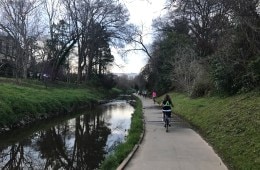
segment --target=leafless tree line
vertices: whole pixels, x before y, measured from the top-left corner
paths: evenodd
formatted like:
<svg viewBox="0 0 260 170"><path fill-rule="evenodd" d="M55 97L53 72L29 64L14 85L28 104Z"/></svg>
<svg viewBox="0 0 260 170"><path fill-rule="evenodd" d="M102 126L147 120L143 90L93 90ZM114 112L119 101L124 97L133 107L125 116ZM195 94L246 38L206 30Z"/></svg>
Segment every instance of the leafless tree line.
<svg viewBox="0 0 260 170"><path fill-rule="evenodd" d="M48 74L54 81L58 76L61 70L71 71L71 65L69 57L73 55L77 62L77 82L91 79L94 74L101 74L109 70L109 65L114 62L114 57L111 53L111 47L122 47L131 41L136 29L135 26L129 23L129 14L126 8L117 0L26 0L0 0L0 6L1 10L0 15L1 19L0 28L2 34L9 37L13 43L14 52L13 56L15 64L15 74L17 78L27 78L30 66L34 63L41 63L36 66L39 72Z"/></svg>

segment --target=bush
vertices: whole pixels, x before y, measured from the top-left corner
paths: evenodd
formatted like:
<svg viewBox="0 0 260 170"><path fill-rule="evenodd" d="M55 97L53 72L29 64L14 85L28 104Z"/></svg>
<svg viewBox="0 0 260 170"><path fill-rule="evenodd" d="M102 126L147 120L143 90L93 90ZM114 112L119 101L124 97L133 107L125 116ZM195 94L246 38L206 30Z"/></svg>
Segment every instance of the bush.
<svg viewBox="0 0 260 170"><path fill-rule="evenodd" d="M238 92L247 92L253 89L258 86L259 82L259 74L256 73L247 68L247 66L237 62L227 65L225 65L216 61L215 68L214 66L213 72L214 80L217 90L221 93L231 94L235 94ZM253 70L256 71L258 70Z"/></svg>
<svg viewBox="0 0 260 170"><path fill-rule="evenodd" d="M208 92L210 92L212 88L211 89L211 84L208 82L196 82L193 87L190 95L192 99L193 98L202 97L208 94L210 93Z"/></svg>
<svg viewBox="0 0 260 170"><path fill-rule="evenodd" d="M213 66L213 74L215 86L218 92L219 91L221 93L234 94L235 92L235 90L233 88L233 72L231 68L229 68L233 66L227 67L218 61L216 59Z"/></svg>
<svg viewBox="0 0 260 170"><path fill-rule="evenodd" d="M213 89L213 85L209 72L207 68L207 64L199 64L198 62L194 63L197 64L194 66L198 69L193 68L194 78L191 89L189 92L190 96L193 98L202 97L210 93Z"/></svg>

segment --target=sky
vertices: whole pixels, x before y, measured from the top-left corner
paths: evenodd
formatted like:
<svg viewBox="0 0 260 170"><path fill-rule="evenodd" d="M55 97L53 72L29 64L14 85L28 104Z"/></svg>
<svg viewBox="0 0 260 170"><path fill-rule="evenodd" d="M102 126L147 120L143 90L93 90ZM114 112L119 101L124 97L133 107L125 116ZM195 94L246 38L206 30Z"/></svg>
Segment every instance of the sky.
<svg viewBox="0 0 260 170"><path fill-rule="evenodd" d="M162 14L164 6L165 0L122 0L122 1L126 6L128 9L130 13L130 22L138 26L143 26L144 30L144 45L148 45L152 43L151 28L152 20L156 18ZM116 65L124 66L119 68L120 67L114 66L111 71L111 72L116 73L139 73L146 63L148 58L145 53L141 52L142 51L136 52L132 52L127 55L124 59L121 58L115 49L113 49L112 52L115 58L115 61Z"/></svg>

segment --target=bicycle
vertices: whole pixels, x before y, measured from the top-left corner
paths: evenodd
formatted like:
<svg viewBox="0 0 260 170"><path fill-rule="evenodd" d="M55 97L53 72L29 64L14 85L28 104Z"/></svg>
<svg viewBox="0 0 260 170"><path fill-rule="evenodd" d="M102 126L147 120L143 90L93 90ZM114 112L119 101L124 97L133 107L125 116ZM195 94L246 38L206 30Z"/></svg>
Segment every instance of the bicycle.
<svg viewBox="0 0 260 170"><path fill-rule="evenodd" d="M170 114L169 116L166 112L164 115L164 120L166 131L167 133L169 131L170 121Z"/></svg>

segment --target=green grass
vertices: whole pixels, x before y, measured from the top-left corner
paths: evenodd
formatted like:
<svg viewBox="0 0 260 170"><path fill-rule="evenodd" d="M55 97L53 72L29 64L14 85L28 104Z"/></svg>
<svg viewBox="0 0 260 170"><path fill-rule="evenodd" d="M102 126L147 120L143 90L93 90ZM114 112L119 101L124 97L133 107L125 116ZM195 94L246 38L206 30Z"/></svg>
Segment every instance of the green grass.
<svg viewBox="0 0 260 170"><path fill-rule="evenodd" d="M228 97L210 97L195 99L191 99L183 94L171 93L170 94L175 106L173 111L180 115L190 122L199 132L213 147L222 158L223 161L228 165L229 169L254 170L260 170L260 96L258 92Z"/></svg>
<svg viewBox="0 0 260 170"><path fill-rule="evenodd" d="M133 149L135 145L139 142L141 133L142 133L143 129L143 123L142 118L143 120L142 108L142 104L140 99L136 99L137 101L137 103L135 107L135 110L132 116L131 121L131 125L128 136L127 137L126 142L123 143L119 145L116 149L114 153L107 157L103 163L102 164L100 169L105 170L112 170L117 168L120 164L128 155Z"/></svg>
<svg viewBox="0 0 260 170"><path fill-rule="evenodd" d="M53 87L48 87L47 89L42 85L38 85L33 83L29 83L25 85L17 85L13 83L7 82L9 83L0 83L0 125L12 125L12 124L27 118L37 117L60 112L67 112L74 105L76 106L86 104L95 101L104 97L106 93L102 89L87 87L89 88L75 88Z"/></svg>

